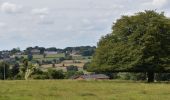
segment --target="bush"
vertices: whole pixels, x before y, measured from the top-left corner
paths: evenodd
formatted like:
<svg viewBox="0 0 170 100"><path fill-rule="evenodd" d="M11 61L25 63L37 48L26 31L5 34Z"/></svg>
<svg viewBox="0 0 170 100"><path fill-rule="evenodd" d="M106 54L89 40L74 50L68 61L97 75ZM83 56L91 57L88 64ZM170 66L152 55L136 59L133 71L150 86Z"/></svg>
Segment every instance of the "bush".
<svg viewBox="0 0 170 100"><path fill-rule="evenodd" d="M119 79L128 80L145 80L146 78L146 74L144 73L130 73L126 72L128 73L118 73L117 76Z"/></svg>
<svg viewBox="0 0 170 100"><path fill-rule="evenodd" d="M9 64L5 62L0 62L0 79L4 79L4 73L5 75L5 79L9 78L10 74L11 73L9 68ZM4 71L4 67L5 69L5 74Z"/></svg>
<svg viewBox="0 0 170 100"><path fill-rule="evenodd" d="M65 57L65 60L72 60L72 56L69 55Z"/></svg>
<svg viewBox="0 0 170 100"><path fill-rule="evenodd" d="M64 79L65 75L64 77L64 72L62 70L58 70L48 69L48 75L49 79Z"/></svg>
<svg viewBox="0 0 170 100"><path fill-rule="evenodd" d="M29 62L30 61L33 59L33 55L32 54L28 54L27 58Z"/></svg>
<svg viewBox="0 0 170 100"><path fill-rule="evenodd" d="M68 66L66 67L67 71L78 71L78 67L73 65Z"/></svg>
<svg viewBox="0 0 170 100"><path fill-rule="evenodd" d="M158 73L155 75L155 79L158 81L169 81L170 79L170 73Z"/></svg>
<svg viewBox="0 0 170 100"><path fill-rule="evenodd" d="M31 78L36 79L48 79L49 78L48 75L32 75Z"/></svg>
<svg viewBox="0 0 170 100"><path fill-rule="evenodd" d="M87 70L90 65L90 62L88 62L84 64L83 69L86 70Z"/></svg>
<svg viewBox="0 0 170 100"><path fill-rule="evenodd" d="M72 76L83 75L84 75L83 71L67 71L65 74L65 78L68 79L72 77Z"/></svg>
<svg viewBox="0 0 170 100"><path fill-rule="evenodd" d="M60 57L59 60L61 62L65 60L65 58L64 57Z"/></svg>

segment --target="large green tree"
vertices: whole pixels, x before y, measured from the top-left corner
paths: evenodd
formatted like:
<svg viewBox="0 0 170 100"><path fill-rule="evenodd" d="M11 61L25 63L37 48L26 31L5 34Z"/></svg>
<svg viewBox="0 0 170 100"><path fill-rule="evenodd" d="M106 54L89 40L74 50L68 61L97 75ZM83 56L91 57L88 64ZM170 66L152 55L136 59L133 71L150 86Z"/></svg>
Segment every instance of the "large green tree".
<svg viewBox="0 0 170 100"><path fill-rule="evenodd" d="M148 76L148 82L153 82L154 80L154 73L165 72L169 72L170 70L170 19L165 16L164 17L164 13L158 13L154 11L148 10L150 11L141 12L134 14L136 15L130 16L123 16L114 23L112 29L113 30L111 34L107 34L106 36L102 37L98 43L98 45L90 67L89 70L99 72L146 72Z"/></svg>

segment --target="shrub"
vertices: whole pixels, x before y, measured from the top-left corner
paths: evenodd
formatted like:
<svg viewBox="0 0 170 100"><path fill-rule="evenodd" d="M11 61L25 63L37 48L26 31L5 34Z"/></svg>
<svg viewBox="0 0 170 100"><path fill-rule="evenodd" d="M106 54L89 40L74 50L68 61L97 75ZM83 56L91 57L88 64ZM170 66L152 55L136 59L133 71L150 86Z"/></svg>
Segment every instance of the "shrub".
<svg viewBox="0 0 170 100"><path fill-rule="evenodd" d="M66 67L67 71L78 71L78 67L73 65L68 66Z"/></svg>
<svg viewBox="0 0 170 100"><path fill-rule="evenodd" d="M64 72L62 70L58 70L48 69L48 75L49 79L64 79L65 75L64 77Z"/></svg>
<svg viewBox="0 0 170 100"><path fill-rule="evenodd" d="M65 78L68 79L72 77L72 76L83 75L84 75L83 71L67 71L65 74Z"/></svg>

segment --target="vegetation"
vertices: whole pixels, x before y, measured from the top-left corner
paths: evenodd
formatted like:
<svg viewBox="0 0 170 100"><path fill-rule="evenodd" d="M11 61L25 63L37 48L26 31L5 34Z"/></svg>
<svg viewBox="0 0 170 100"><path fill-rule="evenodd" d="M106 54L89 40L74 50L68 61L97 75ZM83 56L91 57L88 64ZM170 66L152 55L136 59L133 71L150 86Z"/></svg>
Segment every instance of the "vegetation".
<svg viewBox="0 0 170 100"><path fill-rule="evenodd" d="M78 71L78 67L73 65L68 66L66 67L67 71Z"/></svg>
<svg viewBox="0 0 170 100"><path fill-rule="evenodd" d="M119 19L114 24L112 28L112 33L107 35L104 37L102 37L98 44L98 46L92 62L90 70L98 72L143 72L147 73L148 78L148 82L153 82L154 80L154 75L157 71L157 73L165 72L169 72L170 64L170 19L166 17L165 17L163 13L158 13L154 11L146 11L144 12L140 12L132 16L123 16Z"/></svg>

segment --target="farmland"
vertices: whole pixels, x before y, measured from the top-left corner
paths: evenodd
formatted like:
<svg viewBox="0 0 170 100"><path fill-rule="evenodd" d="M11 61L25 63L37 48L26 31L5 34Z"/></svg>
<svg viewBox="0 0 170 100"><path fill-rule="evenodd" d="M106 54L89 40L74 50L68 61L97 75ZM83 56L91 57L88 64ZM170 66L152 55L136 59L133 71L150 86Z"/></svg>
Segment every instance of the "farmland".
<svg viewBox="0 0 170 100"><path fill-rule="evenodd" d="M60 54L46 55L45 59L43 56L44 55L33 55L33 59L36 60L50 60L58 58L65 57L65 54L64 53L60 53ZM23 56L25 58L27 58L28 55L20 55Z"/></svg>
<svg viewBox="0 0 170 100"><path fill-rule="evenodd" d="M43 64L39 67L43 70L48 70L49 68L59 70L63 70L64 72L68 71L66 70L66 66L72 66L70 65L77 66L79 71L83 71L83 68L84 64L91 61L92 57L90 56L74 55L72 55L72 59L68 60L64 60L60 62L57 62L56 61L55 66L54 68L52 63L47 64ZM45 55L45 58L44 55L36 54L32 55L33 57L33 61L41 61L39 62L46 61L51 61L53 62L55 60L59 60L61 58L66 58L65 54L63 53L58 53L60 54L55 54ZM28 55L21 55L22 57L27 58L28 58Z"/></svg>
<svg viewBox="0 0 170 100"><path fill-rule="evenodd" d="M1 91L0 100L88 100L139 100L170 100L170 87L169 83L162 83L156 84L158 83L149 84L141 82L127 81L114 80L110 81L88 81L58 80L30 80L26 81L0 81L0 89Z"/></svg>

